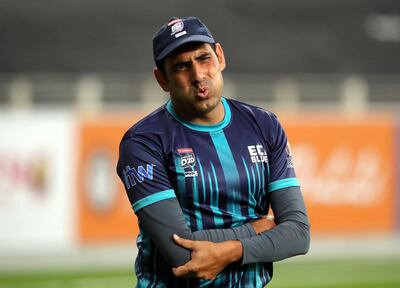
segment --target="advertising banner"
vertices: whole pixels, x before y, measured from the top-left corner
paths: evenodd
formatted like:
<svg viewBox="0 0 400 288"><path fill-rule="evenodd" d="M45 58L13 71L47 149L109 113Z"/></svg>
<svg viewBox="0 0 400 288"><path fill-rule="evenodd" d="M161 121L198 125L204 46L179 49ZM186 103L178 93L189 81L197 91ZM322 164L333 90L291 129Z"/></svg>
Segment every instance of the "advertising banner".
<svg viewBox="0 0 400 288"><path fill-rule="evenodd" d="M137 222L123 186L116 174L119 144L124 132L144 115L135 113L126 117L109 116L77 119L69 115L42 113L24 115L0 114L0 252L24 251L36 251L72 247L78 238L80 243L133 241L138 233ZM326 116L317 118L307 117L286 118L281 121L289 137L295 166L303 191L311 221L313 233L341 234L360 233L393 233L396 226L400 225L396 218L398 214L400 186L398 181L399 144L400 129L390 117L381 116L351 119Z"/></svg>
<svg viewBox="0 0 400 288"><path fill-rule="evenodd" d="M377 232L390 233L394 231L395 211L395 181L394 177L395 161L395 137L394 120L390 118L369 116L362 119L348 119L341 117L323 117L315 118L311 116L285 121L284 125L292 147L297 175L301 184L311 221L313 233L366 233Z"/></svg>
<svg viewBox="0 0 400 288"><path fill-rule="evenodd" d="M129 127L141 118L136 114L132 117L127 118L109 117L97 117L94 119L82 119L79 131L80 146L79 151L79 157L77 171L78 182L79 236L81 243L109 241L123 241L135 239L138 233L137 220L130 204L122 183L116 173L116 166L118 159L118 154L119 144L123 135Z"/></svg>
<svg viewBox="0 0 400 288"><path fill-rule="evenodd" d="M24 252L67 248L72 246L74 241L73 202L71 195L73 189L73 178L72 171L74 155L73 147L74 133L73 118L69 115L54 114L42 112L33 114L21 114L4 113L0 115L0 235L0 249L2 253L26 253Z"/></svg>
<svg viewBox="0 0 400 288"><path fill-rule="evenodd" d="M324 116L316 118L310 115L297 118L283 118L282 122L289 138L297 175L301 184L312 226L312 233L325 234L393 233L395 225L395 120L385 116L373 116L350 119L344 117ZM115 171L118 155L118 147L123 133L144 115L134 115L130 118L122 117L116 118L108 117L83 120L79 132L80 146L77 172L78 178L79 233L81 242L134 240L138 231L137 222L122 184Z"/></svg>

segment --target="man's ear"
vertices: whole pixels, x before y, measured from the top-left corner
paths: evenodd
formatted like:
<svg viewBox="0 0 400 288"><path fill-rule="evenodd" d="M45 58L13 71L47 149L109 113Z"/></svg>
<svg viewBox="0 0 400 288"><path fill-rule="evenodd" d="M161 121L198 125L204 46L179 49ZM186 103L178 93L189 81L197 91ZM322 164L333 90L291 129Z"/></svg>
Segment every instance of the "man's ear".
<svg viewBox="0 0 400 288"><path fill-rule="evenodd" d="M219 43L216 43L215 46L216 53L220 66L220 70L223 71L225 69L226 65L224 53L222 47Z"/></svg>
<svg viewBox="0 0 400 288"><path fill-rule="evenodd" d="M157 81L160 86L165 92L169 92L168 83L168 81L164 73L159 70L158 68L154 68L153 71L153 73Z"/></svg>

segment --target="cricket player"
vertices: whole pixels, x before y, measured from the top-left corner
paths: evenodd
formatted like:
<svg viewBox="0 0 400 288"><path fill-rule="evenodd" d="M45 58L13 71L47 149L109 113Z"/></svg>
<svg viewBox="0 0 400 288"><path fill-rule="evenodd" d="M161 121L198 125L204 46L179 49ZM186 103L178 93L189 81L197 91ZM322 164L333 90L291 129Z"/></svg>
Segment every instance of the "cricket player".
<svg viewBox="0 0 400 288"><path fill-rule="evenodd" d="M121 141L117 172L125 186L129 200L138 218L140 231L137 241L138 253L135 265L138 287L263 287L272 279L272 262L307 253L310 240L309 223L299 183L296 177L287 137L277 118L273 113L251 105L223 97L223 72L226 64L222 46L216 42L207 27L196 17L172 18L160 28L153 38L153 52L156 65L154 75L159 85L171 97L167 102L128 130ZM276 221L265 217L272 210Z"/></svg>

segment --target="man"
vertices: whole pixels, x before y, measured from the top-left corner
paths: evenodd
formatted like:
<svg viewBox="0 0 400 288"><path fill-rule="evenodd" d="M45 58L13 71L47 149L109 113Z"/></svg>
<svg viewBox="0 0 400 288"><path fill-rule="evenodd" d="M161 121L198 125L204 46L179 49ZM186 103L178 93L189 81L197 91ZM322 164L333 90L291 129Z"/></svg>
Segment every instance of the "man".
<svg viewBox="0 0 400 288"><path fill-rule="evenodd" d="M264 287L272 278L272 262L308 252L309 243L309 223L299 185L296 179L286 135L274 114L256 107L222 97L223 83L222 72L225 68L225 59L222 47L215 40L205 25L195 17L173 18L163 25L153 38L153 51L156 64L154 75L162 89L170 94L170 101L140 121L127 131L121 142L117 171L125 186L130 201L139 221L140 233L137 240L138 254L135 266L139 287ZM276 223L263 216L268 214L270 206L275 215Z"/></svg>

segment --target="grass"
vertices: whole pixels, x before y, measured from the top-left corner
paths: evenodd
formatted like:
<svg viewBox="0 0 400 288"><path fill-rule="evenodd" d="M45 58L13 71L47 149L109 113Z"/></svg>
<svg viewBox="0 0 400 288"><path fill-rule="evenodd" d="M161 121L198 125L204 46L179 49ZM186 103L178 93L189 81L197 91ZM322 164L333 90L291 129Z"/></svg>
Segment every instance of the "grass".
<svg viewBox="0 0 400 288"><path fill-rule="evenodd" d="M400 287L400 259L359 259L357 260L345 260L310 262L279 262L275 264L274 277L271 283L268 287L275 288L313 288L311 287L332 288L336 287L345 288L379 288Z"/></svg>
<svg viewBox="0 0 400 288"><path fill-rule="evenodd" d="M391 288L400 287L400 259L370 259L348 260L324 261L304 261L299 259L294 261L285 261L276 263L274 267L274 277L268 288L310 288L314 287L323 288ZM122 269L102 270L92 271L88 270L61 272L30 272L6 274L0 274L0 288L68 288L101 288L110 287L114 288L131 287L135 286L136 281L132 271L128 268L120 268Z"/></svg>
<svg viewBox="0 0 400 288"><path fill-rule="evenodd" d="M95 271L87 270L62 272L60 271L44 272L42 271L38 272L22 273L0 274L0 288L23 288L21 287L37 288L41 287L46 288L89 288L93 287L100 288L113 287L111 288L130 287L134 287L136 283L136 279L133 274L129 269L107 270L100 269Z"/></svg>

